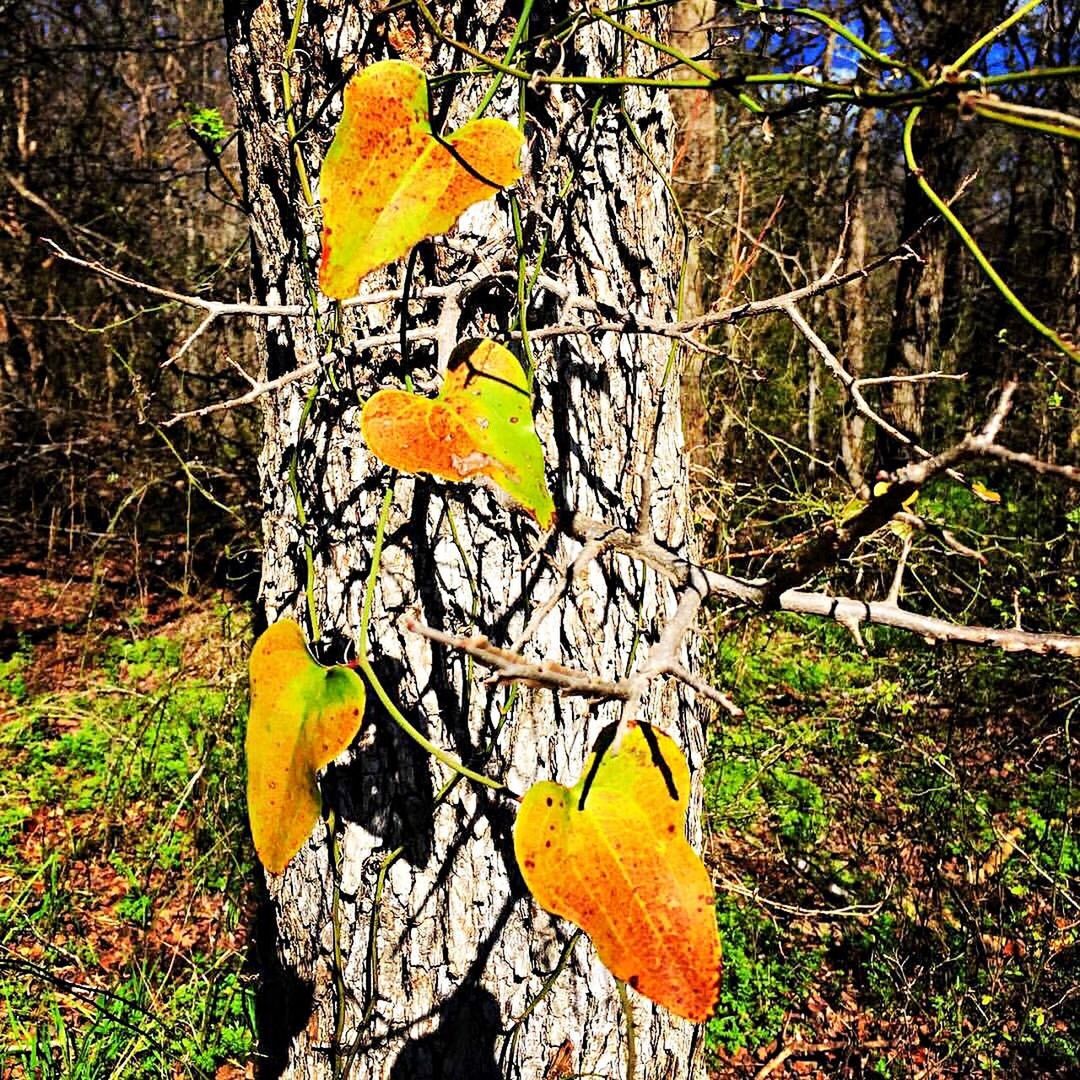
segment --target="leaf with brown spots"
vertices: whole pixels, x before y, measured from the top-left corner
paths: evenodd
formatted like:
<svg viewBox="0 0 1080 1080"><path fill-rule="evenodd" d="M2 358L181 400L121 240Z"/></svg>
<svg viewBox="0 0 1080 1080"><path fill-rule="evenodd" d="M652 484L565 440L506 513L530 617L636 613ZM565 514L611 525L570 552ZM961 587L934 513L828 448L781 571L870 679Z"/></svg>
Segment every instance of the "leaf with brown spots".
<svg viewBox="0 0 1080 1080"><path fill-rule="evenodd" d="M535 518L543 530L551 527L555 507L545 479L543 450L533 424L532 397L524 371L516 357L505 348L488 339L472 339L458 345L452 353L439 395L434 400L398 389L381 389L367 401L361 415L361 432L370 450L385 463L408 472L425 472L454 481L485 476Z"/></svg>
<svg viewBox="0 0 1080 1080"><path fill-rule="evenodd" d="M591 755L577 784L571 789L549 781L534 784L522 800L514 830L515 853L526 883L541 907L578 925L589 935L602 961L615 976L674 1013L700 1023L709 1018L718 997L721 956L712 885L706 867L684 836L690 777L685 757L671 738L647 724L631 724L619 743L609 727L597 743L607 749Z"/></svg>
<svg viewBox="0 0 1080 1080"><path fill-rule="evenodd" d="M524 139L520 131L504 120L493 118L473 120L445 139L434 136L430 127L427 83L423 71L402 60L377 62L356 74L345 89L343 117L324 161L319 183L324 220L319 280L325 295L342 300L355 294L359 281L372 271L405 255L419 240L448 231L466 209L520 178L519 158Z"/></svg>
<svg viewBox="0 0 1080 1080"><path fill-rule="evenodd" d="M246 737L248 813L256 852L267 871L280 874L310 834L320 815L321 803L316 774L350 745L361 726L366 695L363 682L354 670L341 666L325 667L310 658L299 625L287 618L272 625L256 640L249 662L251 698Z"/></svg>

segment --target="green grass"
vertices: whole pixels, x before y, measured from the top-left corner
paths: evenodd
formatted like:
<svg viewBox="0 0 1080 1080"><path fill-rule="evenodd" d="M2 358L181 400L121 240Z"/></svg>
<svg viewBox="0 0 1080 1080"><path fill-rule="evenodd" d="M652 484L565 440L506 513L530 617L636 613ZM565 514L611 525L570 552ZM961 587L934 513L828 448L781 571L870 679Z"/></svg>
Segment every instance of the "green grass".
<svg viewBox="0 0 1080 1080"><path fill-rule="evenodd" d="M784 950L782 935L775 923L752 905L722 897L717 904L717 920L723 944L724 970L719 1004L706 1029L706 1042L712 1048L734 1053L742 1049L755 1051L779 1038L791 1012L802 1008L821 966L824 948Z"/></svg>
<svg viewBox="0 0 1080 1080"><path fill-rule="evenodd" d="M792 616L775 616L706 644L708 675L744 708L745 716L712 725L705 778L707 823L713 839L725 968L719 1009L707 1029L707 1044L719 1062L745 1063L746 1056L800 1040L821 1045L869 1045L865 1059L872 1074L899 1077L970 1070L979 1075L1068 1075L1080 1065L1080 842L1080 800L1073 785L1074 677L1067 668L984 651L924 650L892 633L875 633L865 652L838 626L802 626Z"/></svg>
<svg viewBox="0 0 1080 1080"><path fill-rule="evenodd" d="M17 703L24 701L28 693L25 677L25 673L32 656L32 649L27 638L20 633L16 650L6 660L0 660L0 694Z"/></svg>
<svg viewBox="0 0 1080 1080"><path fill-rule="evenodd" d="M0 1076L76 1078L212 1076L222 1064L246 1062L254 1046L253 983L244 966L241 918L252 863L241 795L245 631L220 610L198 616L186 640L177 632L105 641L98 660L81 673L79 691L32 690L33 653L23 646L0 667Z"/></svg>

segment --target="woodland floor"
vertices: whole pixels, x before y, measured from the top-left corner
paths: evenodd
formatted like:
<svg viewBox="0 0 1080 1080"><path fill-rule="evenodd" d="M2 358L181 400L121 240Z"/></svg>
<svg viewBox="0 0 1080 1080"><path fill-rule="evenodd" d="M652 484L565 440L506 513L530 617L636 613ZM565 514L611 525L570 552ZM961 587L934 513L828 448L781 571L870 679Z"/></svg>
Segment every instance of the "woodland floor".
<svg viewBox="0 0 1080 1080"><path fill-rule="evenodd" d="M707 1031L714 1077L1080 1076L1080 846L1076 838L1075 748L1068 729L1077 700L1076 672L954 652L905 653L910 643L882 637L861 652L836 629L806 629L781 619L710 636L704 652L712 675L747 711L743 720L712 717L707 778L708 848L726 957L722 1001ZM7 1077L211 1076L223 1080L254 1074L256 975L248 935L254 916L254 867L245 825L240 758L249 622L231 595L177 589L165 553L157 578L118 558L93 564L0 562L0 986L0 1075ZM154 567L154 554L143 551L138 565Z"/></svg>

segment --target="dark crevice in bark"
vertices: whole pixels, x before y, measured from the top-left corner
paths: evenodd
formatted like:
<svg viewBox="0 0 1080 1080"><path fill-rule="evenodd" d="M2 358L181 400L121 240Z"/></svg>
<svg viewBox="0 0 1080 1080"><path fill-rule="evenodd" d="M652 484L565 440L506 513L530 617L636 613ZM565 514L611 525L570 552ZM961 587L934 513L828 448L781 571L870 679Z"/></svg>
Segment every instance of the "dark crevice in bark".
<svg viewBox="0 0 1080 1080"><path fill-rule="evenodd" d="M514 626L527 616L530 608L536 597L546 594L540 589L546 579L552 578L549 561L556 558L558 543L557 533L552 533L535 559L527 567L523 567L516 594L503 605L489 621L481 619L476 628L496 645L506 646L514 639ZM547 587L556 588L556 582L550 581Z"/></svg>
<svg viewBox="0 0 1080 1080"><path fill-rule="evenodd" d="M373 694L369 693L362 732L375 732L372 744L356 750L348 764L332 766L324 777L323 789L327 804L332 807L339 821L356 823L380 840L386 852L402 848L402 858L412 866L422 869L430 862L434 843L433 812L435 795L426 753L392 721ZM392 693L405 679L405 669L400 663L384 659L372 664L380 681ZM427 722L418 710L410 710L399 704L410 723L423 734L427 735ZM408 784L395 781L395 777L408 777Z"/></svg>
<svg viewBox="0 0 1080 1080"><path fill-rule="evenodd" d="M311 1015L314 998L314 986L283 964L277 949L278 938L275 905L260 881L257 887L257 900L251 930L250 958L259 975L255 996L255 1010L259 1037L256 1075L262 1080L272 1080L286 1071L289 1046L297 1034L304 1029Z"/></svg>

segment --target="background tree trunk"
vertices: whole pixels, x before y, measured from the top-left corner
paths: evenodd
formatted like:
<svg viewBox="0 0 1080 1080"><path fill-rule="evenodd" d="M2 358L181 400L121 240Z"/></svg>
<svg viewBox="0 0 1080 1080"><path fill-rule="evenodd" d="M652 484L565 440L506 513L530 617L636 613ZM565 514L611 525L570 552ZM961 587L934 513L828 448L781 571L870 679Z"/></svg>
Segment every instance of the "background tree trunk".
<svg viewBox="0 0 1080 1080"><path fill-rule="evenodd" d="M854 124L850 165L846 193L846 213L849 221L847 243L844 254L844 273L855 271L865 265L869 252L869 220L871 213L868 177L873 147L872 139L876 118L873 110L863 110ZM839 337L847 370L856 380L865 376L870 348L870 315L869 282L861 277L845 287L838 309L840 314ZM866 474L866 419L849 404L845 403L840 426L841 461L846 479L854 491L865 497L869 489Z"/></svg>
<svg viewBox="0 0 1080 1080"><path fill-rule="evenodd" d="M280 964L263 998L279 1012L261 1019L273 1068L298 1076L328 1076L354 1053L353 1077L539 1077L572 1074L625 1075L626 1028L614 982L582 937L550 991L524 1016L567 947L572 928L537 909L524 889L512 855L512 800L464 783L445 791L448 773L401 734L377 703L365 718L372 744L329 769L322 790L337 823L338 888L325 828L320 827L283 876L268 880ZM534 526L483 489L391 474L368 454L358 434L358 407L378 385L400 384L406 372L426 388L446 359L425 348L356 352L357 335L397 329L399 304L349 310L332 337L324 300L321 320L269 321L261 346L271 376L328 354L337 382L321 379L305 419L309 383L295 381L265 402L266 443L260 462L265 503L263 600L268 618L303 616L308 544L324 659L340 659L355 641L380 502L388 483L395 493L377 587L371 651L379 677L413 723L437 743L522 792L539 777L574 781L596 733L618 713L537 691L490 688L460 658L403 631L401 616L414 612L431 625L509 643L577 549L564 539L541 540ZM335 1L307 7L292 61L285 56L289 28L281 4L229 1L225 11L253 236L253 292L258 301L296 303L309 298L317 261L319 212L304 199L286 126L281 70L290 72L300 153L313 182L340 111L340 89L354 65L397 54L437 73L463 70L473 62L430 36L411 10L373 18L373 4ZM546 250L544 269L573 291L663 317L673 304L675 230L664 182L627 132L633 122L661 169L670 161L672 130L667 101L647 91L597 97L569 87L527 92L527 176L519 191L527 260ZM648 433L661 400L651 511L656 535L676 548L685 544L686 477L677 400L659 388L670 349L663 340L605 335L591 339L551 337L535 341L537 418L557 504L625 524L633 522ZM671 597L636 565L600 563L542 626L529 651L616 678L639 659ZM480 334L505 337L515 324L518 257L505 195L468 213L452 238L419 247L413 286L460 280L484 260L483 281L453 316L455 341ZM634 996L639 1078L691 1076L695 1029ZM435 15L453 36L497 56L505 49L518 14L491 0L439 5ZM592 26L544 59L570 73L637 71L642 58L609 28ZM702 736L687 699L668 687L646 701L642 714L681 740L695 769L701 762ZM490 81L453 77L431 89L434 125L451 131L467 118ZM408 304L411 325L435 325L440 306L416 301ZM493 108L513 118L520 85L507 79ZM400 263L366 281L365 287L403 287ZM529 31L534 36L565 10L538 4ZM528 311L534 324L558 315L549 293ZM699 792L694 795L689 830L699 840ZM298 500L287 482L295 452Z"/></svg>
<svg viewBox="0 0 1080 1080"><path fill-rule="evenodd" d="M905 196L900 235L906 237L919 233L913 246L916 255L899 263L891 329L884 357L883 376L904 379L947 367L941 353L947 339L943 324L947 280L955 246L953 235L941 223L925 226L934 216L934 208L911 175L905 179ZM921 118L920 128L916 130L916 153L921 153L925 171L936 190L951 198L956 185L958 164L953 152L952 131L956 124L953 117L937 113ZM926 382L903 381L882 385L880 414L917 444L925 443ZM876 466L889 472L912 460L912 451L880 427L877 432Z"/></svg>
<svg viewBox="0 0 1080 1080"><path fill-rule="evenodd" d="M916 237L912 246L915 256L902 261L898 269L892 321L881 375L903 379L951 367L944 353L956 324L955 311L950 309L957 254L956 234L937 221L926 227L937 213L912 175L906 175L900 237ZM942 110L922 114L912 136L916 158L929 182L945 200L956 194L962 161L958 152L955 115ZM937 64L945 64L961 52L970 35L970 27L984 19L992 26L997 6L991 2L973 11L931 0L919 5L923 21L916 46ZM881 414L917 444L924 443L928 383L909 381L882 385ZM876 465L880 470L893 471L911 459L913 451L879 428L876 441Z"/></svg>

